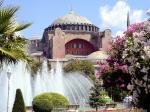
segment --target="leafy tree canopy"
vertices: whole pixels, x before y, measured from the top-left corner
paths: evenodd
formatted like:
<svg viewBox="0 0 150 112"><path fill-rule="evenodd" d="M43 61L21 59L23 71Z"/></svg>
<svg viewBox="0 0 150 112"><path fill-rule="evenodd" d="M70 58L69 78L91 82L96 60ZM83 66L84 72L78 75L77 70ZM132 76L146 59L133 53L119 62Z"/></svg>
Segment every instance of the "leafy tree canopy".
<svg viewBox="0 0 150 112"><path fill-rule="evenodd" d="M25 61L29 61L30 59L28 55L27 56L26 46L27 40L25 38L21 38L21 36L17 36L17 34L16 33L20 31L25 29L31 25L31 23L28 23L18 24L15 17L16 12L19 10L19 7L12 6L12 7L3 6L3 0L1 0L0 3L0 58L0 64L7 63L5 64L15 63L21 60Z"/></svg>
<svg viewBox="0 0 150 112"><path fill-rule="evenodd" d="M94 67L92 63L88 61L73 60L73 61L68 64L64 67L64 71L67 72L80 72L85 74L91 78L93 81L95 78L94 73L95 75L94 68Z"/></svg>

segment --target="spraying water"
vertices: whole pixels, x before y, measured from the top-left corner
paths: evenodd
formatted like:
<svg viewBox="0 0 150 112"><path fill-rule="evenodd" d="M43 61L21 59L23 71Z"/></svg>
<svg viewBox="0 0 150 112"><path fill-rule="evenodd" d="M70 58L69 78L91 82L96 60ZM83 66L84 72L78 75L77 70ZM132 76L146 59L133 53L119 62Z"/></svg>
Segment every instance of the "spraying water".
<svg viewBox="0 0 150 112"><path fill-rule="evenodd" d="M49 72L46 61L44 61L42 66L42 70L37 73L36 75L32 76L27 70L24 63L21 62L16 65L11 65L12 71L10 79L9 101L9 112L11 112L15 97L16 89L19 88L21 89L25 102L26 106L31 106L32 104L33 97L40 94L44 92L55 92L59 93L63 95L69 100L70 104L75 104L84 105L88 100L90 89L92 85L91 81L86 77L83 75L79 73L71 73L67 74L63 72L62 65L59 61L56 62L56 66L53 70L52 68ZM7 67L3 67L5 68L0 72L0 112L6 112L7 107L8 89L8 88Z"/></svg>

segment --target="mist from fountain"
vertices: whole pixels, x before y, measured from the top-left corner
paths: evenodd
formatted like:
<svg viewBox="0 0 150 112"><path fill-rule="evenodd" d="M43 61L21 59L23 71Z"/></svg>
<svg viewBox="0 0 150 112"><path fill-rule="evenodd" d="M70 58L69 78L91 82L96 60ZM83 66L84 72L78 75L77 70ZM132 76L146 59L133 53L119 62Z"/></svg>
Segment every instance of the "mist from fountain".
<svg viewBox="0 0 150 112"><path fill-rule="evenodd" d="M92 84L90 80L86 77L80 73L76 72L77 73L65 73L63 72L62 63L61 64L58 60L56 63L56 67L54 69L48 70L47 63L45 60L42 65L42 67L41 71L39 70L36 75L31 75L26 68L26 66L24 63L20 62L16 65L11 65L12 70L12 74L10 79L9 102L9 112L11 112L15 97L17 87L18 88L20 88L23 94L26 106L31 106L32 104L33 97L40 94L44 92L55 92L59 93L63 95L69 100L70 104L74 104L85 105L88 100L90 89L92 86ZM0 112L6 112L7 104L7 97L8 89L7 91L8 85L7 72L7 68L6 65L2 71L1 69L0 76Z"/></svg>

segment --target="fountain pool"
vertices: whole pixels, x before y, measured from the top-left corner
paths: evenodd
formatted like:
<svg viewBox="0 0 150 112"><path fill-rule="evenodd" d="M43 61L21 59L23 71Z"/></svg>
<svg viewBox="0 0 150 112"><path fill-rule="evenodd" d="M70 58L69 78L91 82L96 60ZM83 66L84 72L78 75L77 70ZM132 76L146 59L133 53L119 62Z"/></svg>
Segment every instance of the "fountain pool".
<svg viewBox="0 0 150 112"><path fill-rule="evenodd" d="M88 101L88 100L90 89L92 86L92 84L90 80L86 77L80 73L76 72L77 73L69 73L67 74L63 72L63 70L61 62L57 61L56 66L53 70L52 68L49 72L46 61L44 61L42 66L42 70L37 72L37 74L33 76L33 75L29 74L31 73L26 69L26 65L24 63L20 62L16 65L11 65L12 71L10 79L9 102L9 112L11 112L15 97L16 89L19 88L20 88L23 94L24 99L26 106L31 106L32 104L33 97L40 94L40 93L47 92L55 92L59 93L63 95L69 100L70 104L77 104L81 106L85 106ZM3 70L0 71L0 112L6 112L7 107L8 87L7 71L7 67L5 66Z"/></svg>

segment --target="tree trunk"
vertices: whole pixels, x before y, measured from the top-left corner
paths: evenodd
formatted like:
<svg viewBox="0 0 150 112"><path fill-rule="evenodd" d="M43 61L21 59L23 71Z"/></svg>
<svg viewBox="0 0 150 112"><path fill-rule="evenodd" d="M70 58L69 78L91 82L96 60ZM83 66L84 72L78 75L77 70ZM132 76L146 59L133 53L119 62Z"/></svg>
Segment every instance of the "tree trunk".
<svg viewBox="0 0 150 112"><path fill-rule="evenodd" d="M98 107L96 105L96 112L98 111Z"/></svg>

